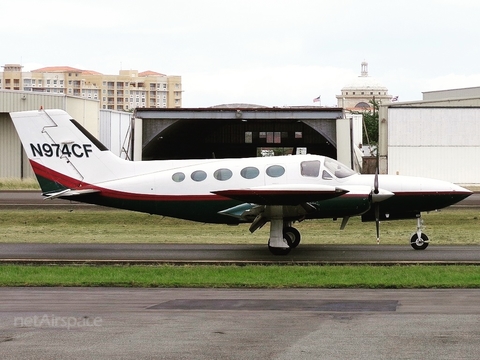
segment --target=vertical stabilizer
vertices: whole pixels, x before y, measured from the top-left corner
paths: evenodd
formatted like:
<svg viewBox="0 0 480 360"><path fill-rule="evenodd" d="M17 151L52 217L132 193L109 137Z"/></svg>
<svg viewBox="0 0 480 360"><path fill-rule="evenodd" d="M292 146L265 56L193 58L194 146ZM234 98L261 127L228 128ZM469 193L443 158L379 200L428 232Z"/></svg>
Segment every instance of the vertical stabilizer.
<svg viewBox="0 0 480 360"><path fill-rule="evenodd" d="M39 182L43 192L47 194L62 191L66 189L80 189L94 183L110 180L118 176L119 163L124 162L111 152L63 110L42 110L9 113L13 122L34 172Z"/></svg>

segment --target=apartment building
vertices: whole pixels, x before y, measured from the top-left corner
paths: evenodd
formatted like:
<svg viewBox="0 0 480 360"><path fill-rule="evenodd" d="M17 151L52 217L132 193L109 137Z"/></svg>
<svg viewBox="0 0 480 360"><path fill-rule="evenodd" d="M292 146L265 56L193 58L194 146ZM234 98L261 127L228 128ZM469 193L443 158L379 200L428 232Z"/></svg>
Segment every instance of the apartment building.
<svg viewBox="0 0 480 360"><path fill-rule="evenodd" d="M23 66L18 64L6 64L0 80L0 89L61 94L80 97L100 101L100 109L127 111L137 108L180 108L182 104L182 93L181 76L169 76L151 71L138 72L137 70L120 70L118 75L105 75L95 71L78 69L66 66L45 67L27 72L22 71Z"/></svg>

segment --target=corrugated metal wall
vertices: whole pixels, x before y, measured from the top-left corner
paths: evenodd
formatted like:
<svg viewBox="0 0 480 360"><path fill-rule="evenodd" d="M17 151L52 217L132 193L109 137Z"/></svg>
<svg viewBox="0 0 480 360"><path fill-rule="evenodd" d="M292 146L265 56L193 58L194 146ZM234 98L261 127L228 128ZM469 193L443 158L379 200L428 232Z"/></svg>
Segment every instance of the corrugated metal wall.
<svg viewBox="0 0 480 360"><path fill-rule="evenodd" d="M478 164L480 160L480 108L389 108L388 113L388 174L396 174L429 177L461 184L480 184L480 168Z"/></svg>
<svg viewBox="0 0 480 360"><path fill-rule="evenodd" d="M9 115L5 113L0 113L0 178L24 178L35 177L21 144Z"/></svg>
<svg viewBox="0 0 480 360"><path fill-rule="evenodd" d="M132 115L131 113L106 110L100 110L100 120L99 124L100 130L100 135L99 140L116 155L124 159L127 158L132 158L132 149L130 148L131 122Z"/></svg>
<svg viewBox="0 0 480 360"><path fill-rule="evenodd" d="M35 110L42 108L47 109L64 109L74 118L87 128L93 134L98 137L99 132L98 115L100 106L98 101L62 95L60 94L27 92L19 91L0 90L0 178L32 178L34 175L9 115L10 112Z"/></svg>
<svg viewBox="0 0 480 360"><path fill-rule="evenodd" d="M0 90L0 112L10 112L21 111L36 110L42 107L46 109L65 109L66 96L62 95L17 91Z"/></svg>

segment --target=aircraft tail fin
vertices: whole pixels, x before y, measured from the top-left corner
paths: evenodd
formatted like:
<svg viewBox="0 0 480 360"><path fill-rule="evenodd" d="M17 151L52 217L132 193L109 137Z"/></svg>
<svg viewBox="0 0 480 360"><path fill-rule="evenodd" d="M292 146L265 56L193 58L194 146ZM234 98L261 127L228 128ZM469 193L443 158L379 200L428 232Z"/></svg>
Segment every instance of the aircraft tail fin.
<svg viewBox="0 0 480 360"><path fill-rule="evenodd" d="M118 177L121 170L126 167L118 165L126 161L119 158L111 152L76 121L74 120L63 110L41 110L35 111L14 112L10 113L13 122L37 179L44 194L51 197L72 196L77 193L68 190L77 190L94 189L93 184L114 179Z"/></svg>

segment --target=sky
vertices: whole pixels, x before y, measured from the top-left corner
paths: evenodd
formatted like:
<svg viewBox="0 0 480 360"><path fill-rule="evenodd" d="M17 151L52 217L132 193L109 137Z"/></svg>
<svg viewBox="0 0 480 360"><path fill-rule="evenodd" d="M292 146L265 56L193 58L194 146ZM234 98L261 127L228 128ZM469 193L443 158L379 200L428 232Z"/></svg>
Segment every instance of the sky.
<svg viewBox="0 0 480 360"><path fill-rule="evenodd" d="M0 11L0 29L1 39L0 64L20 64L28 71L48 66L69 66L85 70L92 70L111 75L123 70L153 71L182 77L183 107L206 107L223 104L242 103L269 106L336 106L341 89L360 75L361 62L367 61L369 74L401 101L422 100L422 92L447 89L480 86L480 2L475 0L406 0L400 1L358 0L130 0L18 0L8 5L11 11ZM322 102L312 102L319 95Z"/></svg>

